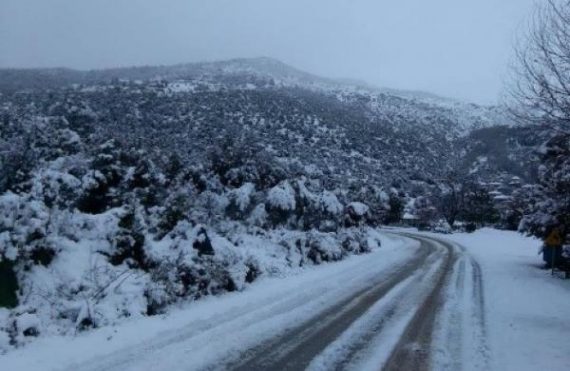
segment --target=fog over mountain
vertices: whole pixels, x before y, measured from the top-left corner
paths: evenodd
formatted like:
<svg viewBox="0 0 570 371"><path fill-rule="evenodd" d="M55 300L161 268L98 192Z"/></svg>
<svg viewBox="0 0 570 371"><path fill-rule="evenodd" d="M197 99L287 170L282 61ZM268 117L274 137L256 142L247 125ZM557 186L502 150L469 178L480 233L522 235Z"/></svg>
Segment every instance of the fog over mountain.
<svg viewBox="0 0 570 371"><path fill-rule="evenodd" d="M0 4L0 67L67 67L83 69L223 60L239 57L272 57L318 75L339 78L356 78L380 86L400 89L429 91L445 96L483 103L495 103L500 96L516 31L525 25L534 0L491 0L469 1L441 0L410 0L398 1L356 0L269 1L261 0L231 1L170 0L165 4L149 0L103 0L95 2L68 0L3 0Z"/></svg>

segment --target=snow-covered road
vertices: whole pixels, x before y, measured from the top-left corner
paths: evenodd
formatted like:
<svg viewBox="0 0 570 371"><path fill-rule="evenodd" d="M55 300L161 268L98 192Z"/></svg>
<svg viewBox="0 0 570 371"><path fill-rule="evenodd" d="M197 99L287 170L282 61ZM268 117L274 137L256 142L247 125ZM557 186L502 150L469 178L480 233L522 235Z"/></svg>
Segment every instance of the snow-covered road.
<svg viewBox="0 0 570 371"><path fill-rule="evenodd" d="M496 315L505 309L495 307L487 301L494 298L494 290L489 294L485 288L491 281L484 276L491 271L486 264L483 268L476 259L485 256L450 240L462 241L460 237L444 238L440 236L393 231L385 234L383 246L370 254L352 257L343 262L311 268L293 276L263 280L252 285L246 291L204 300L177 310L167 316L134 321L112 329L102 329L74 338L40 339L28 347L6 354L0 361L14 370L214 370L223 369L246 370L428 370L532 369L511 360L496 361L499 333L506 333ZM494 321L490 332L489 317ZM472 240L465 239L465 246Z"/></svg>
<svg viewBox="0 0 570 371"><path fill-rule="evenodd" d="M294 370L377 369L404 370L441 369L483 369L488 360L484 334L484 315L480 271L476 262L466 257L462 248L453 244L424 237L409 235L411 241L417 241L419 248L410 259L390 271L380 270L376 280L370 281L368 285L318 313L311 319L239 356L238 360L229 363L228 368L240 370ZM464 348L460 346L464 337L471 346ZM450 320L458 322L447 327Z"/></svg>

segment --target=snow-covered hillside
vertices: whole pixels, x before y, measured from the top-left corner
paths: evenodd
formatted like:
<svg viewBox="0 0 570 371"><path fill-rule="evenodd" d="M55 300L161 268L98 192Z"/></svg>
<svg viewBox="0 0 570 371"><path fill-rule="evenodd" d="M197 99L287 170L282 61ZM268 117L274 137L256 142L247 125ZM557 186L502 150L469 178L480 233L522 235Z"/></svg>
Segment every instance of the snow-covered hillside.
<svg viewBox="0 0 570 371"><path fill-rule="evenodd" d="M231 85L244 78L283 87L294 87L332 94L361 96L376 104L385 100L392 101L395 97L405 100L401 104L410 106L409 110L428 111L439 111L450 120L455 122L464 133L477 128L499 125L509 125L511 122L501 107L489 107L442 97L427 93L389 89L347 79L336 79L326 78L302 71L272 58L261 57L255 58L153 67L138 67L102 70L85 72L65 69L27 70L0 70L0 91L12 91L33 88L49 88L77 84L91 85L118 79L135 81L139 80L194 81L205 83L224 80Z"/></svg>
<svg viewBox="0 0 570 371"><path fill-rule="evenodd" d="M296 69L270 58L256 58L170 66L126 68L84 72L65 70L0 70L0 91L6 92L2 101L6 112L19 106L25 101L42 101L41 105L27 114L57 115L56 111L76 109L75 117L91 120L98 116L104 125L117 118L119 132L128 122L137 123L132 129L148 131L149 123L157 130L157 120L168 125L161 125L162 136L168 135L173 145L187 147L179 142L192 133L204 136L236 130L270 146L278 157L300 162L305 167L321 161L319 171L342 175L345 180L363 176L372 178L374 183L385 186L428 178L440 178L461 153L455 144L457 139L468 136L475 129L511 124L502 108L480 106L426 94L378 88L362 84L319 77ZM354 174L344 172L353 167ZM201 147L196 154L205 153ZM136 134L144 138L147 134Z"/></svg>
<svg viewBox="0 0 570 371"><path fill-rule="evenodd" d="M0 326L3 347L20 346L39 336L72 333L114 324L130 317L157 315L180 303L242 289L260 277L279 275L298 267L338 261L350 255L368 253L379 245L373 228L402 220L403 205L412 205L428 226L437 215L435 201L446 197L449 184L442 181L448 173L472 168L482 153L490 157L489 136L476 136L474 128L497 124L500 109L465 104L426 95L389 91L317 77L268 58L160 67L143 67L85 72L65 70L0 70L0 274L3 283L0 304L11 309L2 311ZM501 168L484 167L464 194L480 212L461 215L474 223L484 219L499 223L489 197L481 197L480 183L497 175L509 176L510 160L525 168L524 150L535 142L513 141L513 150L496 155L506 160ZM503 139L509 141L513 135L507 126Z"/></svg>

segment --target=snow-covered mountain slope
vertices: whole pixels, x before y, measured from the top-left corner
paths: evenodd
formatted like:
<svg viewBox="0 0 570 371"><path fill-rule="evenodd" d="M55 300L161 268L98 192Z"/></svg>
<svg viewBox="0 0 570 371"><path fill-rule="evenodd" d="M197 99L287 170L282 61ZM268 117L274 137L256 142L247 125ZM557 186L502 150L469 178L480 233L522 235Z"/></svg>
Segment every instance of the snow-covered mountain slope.
<svg viewBox="0 0 570 371"><path fill-rule="evenodd" d="M331 79L318 76L302 71L271 58L255 58L251 59L235 59L229 61L180 66L181 70L191 71L202 76L214 76L218 73L234 75L249 74L264 79L272 79L278 86L289 87L295 87L337 94L340 99L368 99L371 107L378 115L386 117L402 114L404 119L409 121L422 116L433 115L433 111L437 110L439 115L454 123L459 131L466 135L470 130L485 127L510 124L510 120L502 108L495 106L483 106L442 97L430 93L381 88L362 82L346 79ZM400 101L395 100L400 97Z"/></svg>
<svg viewBox="0 0 570 371"><path fill-rule="evenodd" d="M426 92L400 90L376 87L367 83L348 79L332 79L320 77L297 69L271 58L255 58L251 59L238 59L208 64L186 65L191 71L195 68L205 75L209 74L213 75L220 70L225 74L250 74L263 78L273 79L279 86L298 87L338 94L339 98L350 99L351 96L361 96L368 97L371 103L371 108L376 109L378 114L390 115L398 112L407 111L408 119L416 115L427 115L434 110L439 110L440 114L459 125L459 130L465 133L477 128L509 124L510 120L502 108L495 106L484 106L442 97ZM399 98L403 100L394 106L394 98Z"/></svg>
<svg viewBox="0 0 570 371"><path fill-rule="evenodd" d="M48 88L59 87L75 83L91 85L118 79L137 80L161 79L167 81L186 80L235 85L246 80L269 83L282 87L294 87L336 94L341 98L350 99L355 97L366 98L372 103L371 108L382 108L378 111L389 115L399 111L409 111L407 118L416 114L422 116L436 110L445 118L455 123L458 130L464 133L473 129L484 127L509 124L509 119L500 107L488 107L441 97L430 93L398 90L378 87L354 80L326 78L302 71L272 58L262 57L260 58L234 59L225 61L194 63L169 66L152 66L108 69L82 72L68 69L42 69L34 70L0 69L0 91L12 91L30 88ZM394 106L394 98L402 100Z"/></svg>
<svg viewBox="0 0 570 371"><path fill-rule="evenodd" d="M317 170L347 180L362 177L384 186L411 180L437 177L447 169L448 159L455 156L457 138L466 137L474 129L510 124L501 107L487 107L455 101L430 94L383 89L352 81L328 79L304 72L270 58L255 58L168 66L123 68L83 72L64 69L42 70L0 70L0 89L5 95L3 102L17 107L26 100L43 101L42 108L36 107L35 113L48 116L77 107L98 117L99 124L104 126L113 122L112 130L123 136L126 123L143 138L149 138L148 133L159 129L163 137L168 136L168 144L185 147L184 140L197 135L194 154L204 154L205 138L216 134L235 131L254 138L281 158L300 162L303 167L317 164ZM153 141L160 142L160 138L153 136Z"/></svg>

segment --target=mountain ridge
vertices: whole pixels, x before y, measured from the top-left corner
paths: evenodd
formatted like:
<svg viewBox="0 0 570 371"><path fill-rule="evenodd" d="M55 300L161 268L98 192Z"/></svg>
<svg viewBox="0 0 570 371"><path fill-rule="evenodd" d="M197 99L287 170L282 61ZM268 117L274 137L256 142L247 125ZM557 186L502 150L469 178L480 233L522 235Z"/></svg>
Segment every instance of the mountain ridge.
<svg viewBox="0 0 570 371"><path fill-rule="evenodd" d="M486 106L443 97L427 92L401 90L377 87L367 83L362 84L351 80L322 77L293 67L276 59L265 57L256 58L239 58L209 62L184 63L166 66L145 66L112 68L86 71L63 68L33 69L0 69L0 92L11 93L23 90L53 89L78 85L95 85L108 84L116 80L145 81L197 81L218 83L221 78L226 79L234 77L242 81L250 80L254 77L265 83L269 82L282 87L297 87L336 95L341 99L351 99L351 96L367 96L370 101L392 101L396 98L405 99L412 105L423 110L443 109L450 120L458 121L458 130L462 136L474 129L500 125L511 125L505 110L499 106ZM381 110L386 111L391 106L382 104Z"/></svg>
<svg viewBox="0 0 570 371"><path fill-rule="evenodd" d="M55 67L33 67L29 68L5 67L0 67L0 76L9 73L42 73L50 75L55 75L65 73L79 75L94 75L115 74L114 77L119 78L125 75L129 75L129 71L137 71L146 75L151 71L155 72L171 70L191 70L202 69L206 71L216 67L230 73L228 66L241 66L243 70L234 72L244 72L247 68L252 72L264 72L269 75L275 76L275 72L279 70L287 75L307 78L338 86L363 88L372 91L383 92L404 97L420 97L453 101L487 107L492 105L481 104L456 99L427 91L410 89L399 89L377 85L361 79L324 77L314 73L308 72L271 57L262 56L258 57L222 59L207 61L175 63L176 64L140 65L84 69L59 66Z"/></svg>

